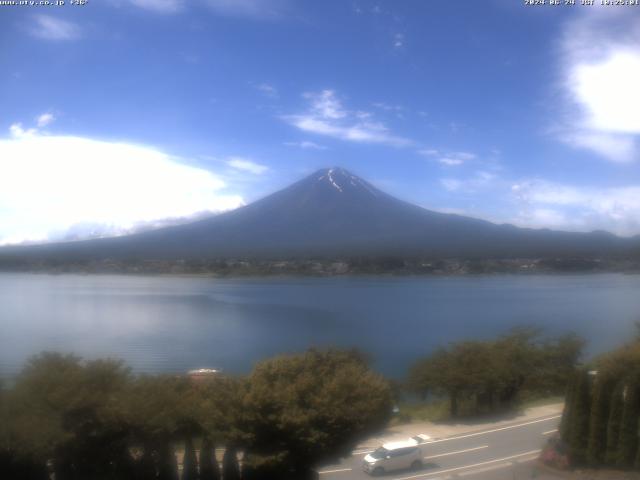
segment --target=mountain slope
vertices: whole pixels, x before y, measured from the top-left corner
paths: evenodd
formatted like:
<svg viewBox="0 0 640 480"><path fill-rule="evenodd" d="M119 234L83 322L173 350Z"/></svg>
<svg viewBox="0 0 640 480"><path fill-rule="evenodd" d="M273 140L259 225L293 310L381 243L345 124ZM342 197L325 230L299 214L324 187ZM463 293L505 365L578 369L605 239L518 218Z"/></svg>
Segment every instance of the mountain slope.
<svg viewBox="0 0 640 480"><path fill-rule="evenodd" d="M523 229L462 216L435 212L401 201L381 191L362 179L341 168L322 169L286 188L244 207L197 222L123 237L32 247L0 249L0 255L22 255L66 259L90 259L113 258L160 259L223 257L370 255L405 255L498 257L564 255L604 255L623 251L634 242L604 232L578 233Z"/></svg>

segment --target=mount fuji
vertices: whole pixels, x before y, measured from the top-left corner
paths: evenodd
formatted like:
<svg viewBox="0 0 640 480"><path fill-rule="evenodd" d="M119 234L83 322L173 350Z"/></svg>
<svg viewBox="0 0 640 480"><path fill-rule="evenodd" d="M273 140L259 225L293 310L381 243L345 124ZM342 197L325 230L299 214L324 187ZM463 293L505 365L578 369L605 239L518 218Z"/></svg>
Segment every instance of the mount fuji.
<svg viewBox="0 0 640 480"><path fill-rule="evenodd" d="M342 168L335 167L320 170L290 186L244 207L191 223L120 237L33 246L0 248L0 256L76 260L106 259L169 260L196 258L251 257L282 258L363 255L426 256L433 257L527 257L584 255L595 256L619 253L638 245L638 238L626 239L604 232L579 233L519 228L507 224L500 225L474 218L431 211L390 196L359 177Z"/></svg>

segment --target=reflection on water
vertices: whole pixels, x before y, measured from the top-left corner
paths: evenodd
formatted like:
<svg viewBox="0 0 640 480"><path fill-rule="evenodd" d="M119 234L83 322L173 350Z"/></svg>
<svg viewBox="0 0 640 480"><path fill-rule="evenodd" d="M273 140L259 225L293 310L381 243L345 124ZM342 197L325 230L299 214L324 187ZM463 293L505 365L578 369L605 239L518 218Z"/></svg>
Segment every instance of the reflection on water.
<svg viewBox="0 0 640 480"><path fill-rule="evenodd" d="M640 318L640 276L608 275L560 276L490 276L468 277L227 279L162 277L0 274L0 375L13 375L28 356L45 349L72 352L85 357L110 356L125 359L137 372L182 371L207 365L234 372L247 372L255 361L283 352L299 351L311 346L357 346L370 354L380 372L401 377L410 362L440 344L463 338L488 338L517 325L538 325L550 332L575 331L586 337L592 354L623 342L633 330L633 321Z"/></svg>

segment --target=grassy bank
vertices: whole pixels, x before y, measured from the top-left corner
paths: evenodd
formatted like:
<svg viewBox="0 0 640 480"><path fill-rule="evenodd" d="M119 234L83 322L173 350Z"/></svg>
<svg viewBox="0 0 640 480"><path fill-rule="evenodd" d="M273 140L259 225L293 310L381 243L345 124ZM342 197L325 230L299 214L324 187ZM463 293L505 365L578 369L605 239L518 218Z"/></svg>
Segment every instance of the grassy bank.
<svg viewBox="0 0 640 480"><path fill-rule="evenodd" d="M446 422L454 419L450 413L448 400L432 400L430 401L419 401L403 402L398 405L400 411L391 419L391 425L397 425L418 422ZM503 413L511 413L525 410L531 408L560 403L564 401L564 396L549 396L545 397L531 398L524 399L520 402L512 409ZM454 418L457 420L466 419L481 418L489 414L485 412L474 412L471 404L461 404L461 414ZM489 415L496 415L495 411Z"/></svg>

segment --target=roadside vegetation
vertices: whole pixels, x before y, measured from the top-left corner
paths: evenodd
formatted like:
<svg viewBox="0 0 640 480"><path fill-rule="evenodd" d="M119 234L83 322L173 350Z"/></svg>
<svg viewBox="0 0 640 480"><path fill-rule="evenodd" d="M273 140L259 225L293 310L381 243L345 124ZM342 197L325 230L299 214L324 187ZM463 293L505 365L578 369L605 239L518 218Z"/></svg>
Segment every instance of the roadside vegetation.
<svg viewBox="0 0 640 480"><path fill-rule="evenodd" d="M247 378L219 377L198 381L168 375L134 376L122 363L110 360L82 361L78 357L44 353L30 360L13 386L1 392L0 445L0 478L44 480L53 472L56 480L149 480L177 480L179 476L175 451L183 451L182 480L314 479L313 465L349 454L360 439L386 425L393 409L389 383L369 369L361 356L351 351L310 351L304 354L277 357L260 363ZM223 459L216 459L216 446L225 448Z"/></svg>
<svg viewBox="0 0 640 480"><path fill-rule="evenodd" d="M551 462L570 464L575 466L606 467L625 469L640 469L640 325L637 338L621 348L603 355L576 371L569 384L565 409L560 428L560 442L550 446L547 455Z"/></svg>
<svg viewBox="0 0 640 480"><path fill-rule="evenodd" d="M552 400L561 401L568 384L571 388L562 432L575 457L591 464L627 465L640 464L637 436L640 390L640 341L597 360L598 376L577 367L584 342L573 334L550 338L533 329L518 329L493 340L456 342L414 363L404 384L393 383L370 370L365 355L351 350L310 350L302 354L280 356L258 363L248 376L234 377L219 375L203 378L169 375L134 375L123 363L112 360L84 361L74 356L46 352L31 359L14 382L0 390L0 478L43 480L55 474L55 480L221 480L317 479L313 466L348 456L359 442L393 422L441 420L514 411L528 404ZM400 404L400 411L393 416L393 406Z"/></svg>
<svg viewBox="0 0 640 480"><path fill-rule="evenodd" d="M438 421L453 418L511 411L526 403L545 399L562 397L579 361L584 343L579 337L569 334L555 338L544 338L539 331L527 328L515 330L495 340L458 342L439 349L429 356L416 362L409 371L406 387L420 400L403 405L399 411L406 420L417 419Z"/></svg>

